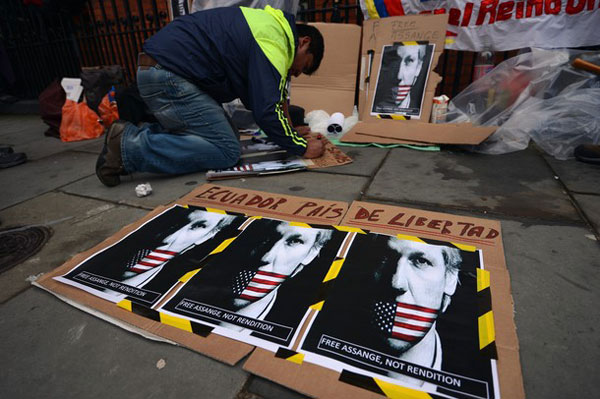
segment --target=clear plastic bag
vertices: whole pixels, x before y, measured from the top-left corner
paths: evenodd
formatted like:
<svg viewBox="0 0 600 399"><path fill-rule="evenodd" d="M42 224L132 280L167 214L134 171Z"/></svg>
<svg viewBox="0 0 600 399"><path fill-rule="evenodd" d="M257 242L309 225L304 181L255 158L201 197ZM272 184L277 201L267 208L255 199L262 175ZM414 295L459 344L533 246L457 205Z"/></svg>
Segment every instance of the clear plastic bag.
<svg viewBox="0 0 600 399"><path fill-rule="evenodd" d="M572 68L571 63L574 58L581 58L600 65L600 53L575 50L549 50L533 49L528 53L524 53L503 62L482 78L471 84L451 101L446 116L447 122L471 122L477 125L492 126L499 126L496 132L479 146L469 147L473 151L490 154L499 154L521 150L527 147L531 138L540 147L558 159L566 159L572 156L573 149L580 143L600 143L600 77L589 72Z"/></svg>

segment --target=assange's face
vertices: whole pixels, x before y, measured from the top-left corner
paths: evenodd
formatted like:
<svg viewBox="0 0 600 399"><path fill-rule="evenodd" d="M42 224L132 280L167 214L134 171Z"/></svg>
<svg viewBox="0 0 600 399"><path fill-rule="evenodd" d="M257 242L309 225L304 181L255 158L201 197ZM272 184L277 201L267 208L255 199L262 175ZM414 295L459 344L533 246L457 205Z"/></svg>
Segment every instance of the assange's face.
<svg viewBox="0 0 600 399"><path fill-rule="evenodd" d="M399 256L392 279L391 284L396 294L395 301L395 316L392 337L388 339L389 345L398 350L405 351L420 341L429 331L433 326L438 315L442 309L444 294L453 295L456 285L456 273L446 271L445 259L443 251L443 247L393 238L388 241L389 248L397 252Z"/></svg>
<svg viewBox="0 0 600 399"><path fill-rule="evenodd" d="M266 265L259 268L265 270L271 270L276 273L287 275L292 274L295 269L306 261L316 249L314 247L320 229L313 229L295 226L290 226L287 224L281 224L276 228L277 232L281 234L281 237L275 244L261 259Z"/></svg>
<svg viewBox="0 0 600 399"><path fill-rule="evenodd" d="M183 249L193 244L201 244L214 236L217 231L217 226L222 219L230 217L230 216L210 212L200 211L194 211L189 216L189 223L165 239L163 243Z"/></svg>
<svg viewBox="0 0 600 399"><path fill-rule="evenodd" d="M421 70L422 62L419 58L419 51L420 49L423 53L426 47L422 45L411 45L407 46L399 46L397 52L398 56L401 58L401 62L397 77L401 84L406 85L413 85Z"/></svg>

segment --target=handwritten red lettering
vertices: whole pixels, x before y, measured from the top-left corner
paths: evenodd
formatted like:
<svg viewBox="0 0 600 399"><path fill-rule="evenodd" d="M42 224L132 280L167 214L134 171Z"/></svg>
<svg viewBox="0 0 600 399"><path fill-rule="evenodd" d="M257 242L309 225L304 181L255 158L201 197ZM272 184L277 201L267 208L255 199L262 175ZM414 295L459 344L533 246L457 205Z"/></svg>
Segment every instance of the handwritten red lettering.
<svg viewBox="0 0 600 399"><path fill-rule="evenodd" d="M441 230L441 233L444 234L450 234L451 232L451 230L447 228L453 225L453 222L449 221L445 221L444 225Z"/></svg>
<svg viewBox="0 0 600 399"><path fill-rule="evenodd" d="M492 239L496 238L499 234L499 232L498 231L494 229L490 229L490 232L486 235L485 239Z"/></svg>
<svg viewBox="0 0 600 399"><path fill-rule="evenodd" d="M268 208L274 210L278 208L278 206L288 201L284 198L280 198L279 200L270 207Z"/></svg>
<svg viewBox="0 0 600 399"><path fill-rule="evenodd" d="M296 215L303 211L306 207L311 208L317 205L317 203L308 201L304 203L303 203L297 210L292 213L295 215Z"/></svg>
<svg viewBox="0 0 600 399"><path fill-rule="evenodd" d="M196 194L196 198L203 198L205 195L210 193L215 190L219 190L220 188L221 187L214 186L212 187L211 187L205 191L197 195Z"/></svg>
<svg viewBox="0 0 600 399"><path fill-rule="evenodd" d="M442 220L438 220L432 219L432 221L431 219L427 225L427 228L434 229L439 229L442 222Z"/></svg>
<svg viewBox="0 0 600 399"><path fill-rule="evenodd" d="M466 234L469 228L473 227L475 225L471 223L462 222L458 222L457 225L461 226L465 226L464 227L460 233L459 233L461 236Z"/></svg>
<svg viewBox="0 0 600 399"><path fill-rule="evenodd" d="M249 200L246 204L246 205L251 206L257 205L258 204L263 200L262 196L258 195L255 195L254 197Z"/></svg>
<svg viewBox="0 0 600 399"><path fill-rule="evenodd" d="M391 219L389 219L391 220L387 223L391 225L404 226L404 225L405 224L397 222L401 219L402 219L405 214L403 213L399 213Z"/></svg>
<svg viewBox="0 0 600 399"><path fill-rule="evenodd" d="M240 204L240 206L243 202L249 196L246 194L240 194L242 195L238 195L235 199L231 201L231 204Z"/></svg>

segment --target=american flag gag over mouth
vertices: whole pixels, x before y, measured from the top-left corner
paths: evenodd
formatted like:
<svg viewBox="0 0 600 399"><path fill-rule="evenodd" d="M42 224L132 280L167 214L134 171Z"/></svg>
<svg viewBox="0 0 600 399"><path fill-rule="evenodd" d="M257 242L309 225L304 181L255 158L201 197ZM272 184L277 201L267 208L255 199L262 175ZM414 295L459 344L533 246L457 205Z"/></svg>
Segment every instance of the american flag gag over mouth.
<svg viewBox="0 0 600 399"><path fill-rule="evenodd" d="M374 304L374 320L376 327L390 335L390 337L412 343L416 343L422 339L431 328L439 313L439 310L401 302L387 302L379 301Z"/></svg>
<svg viewBox="0 0 600 399"><path fill-rule="evenodd" d="M397 91L395 101L398 106L401 102L402 103L409 93L412 87L412 85L405 85L399 84L397 87Z"/></svg>
<svg viewBox="0 0 600 399"><path fill-rule="evenodd" d="M234 286L234 291L240 298L254 302L264 297L275 289L290 276L286 275L258 270L257 272L246 270L240 272L235 281Z"/></svg>
<svg viewBox="0 0 600 399"><path fill-rule="evenodd" d="M142 273L154 268L162 265L171 259L179 253L172 251L157 249L151 251L145 250L141 250L136 259L129 266L129 271L136 273Z"/></svg>

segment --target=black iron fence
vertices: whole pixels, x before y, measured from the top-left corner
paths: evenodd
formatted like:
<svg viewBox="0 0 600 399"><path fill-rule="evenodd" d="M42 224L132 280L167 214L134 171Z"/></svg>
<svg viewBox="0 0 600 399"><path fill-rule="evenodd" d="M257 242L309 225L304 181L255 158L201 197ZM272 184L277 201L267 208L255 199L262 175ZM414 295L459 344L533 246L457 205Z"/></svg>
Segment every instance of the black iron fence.
<svg viewBox="0 0 600 399"><path fill-rule="evenodd" d="M131 83L135 78L136 56L145 40L168 23L167 0L1 0L0 8L0 94L8 89L16 96L26 98L35 98L54 79L79 76L82 67L117 64L123 66L126 82ZM300 2L297 19L306 22L333 22L362 24L363 17L358 0L305 0ZM440 59L436 71L444 77L436 92L453 96L471 82L474 53L446 50ZM508 57L509 53L495 54L497 63Z"/></svg>
<svg viewBox="0 0 600 399"><path fill-rule="evenodd" d="M140 51L143 41L169 22L165 0L49 0L44 1L2 0L0 4L0 92L8 90L19 97L34 98L52 81L64 77L78 77L82 67L119 64L123 67L127 83L131 82L135 75L136 54Z"/></svg>

